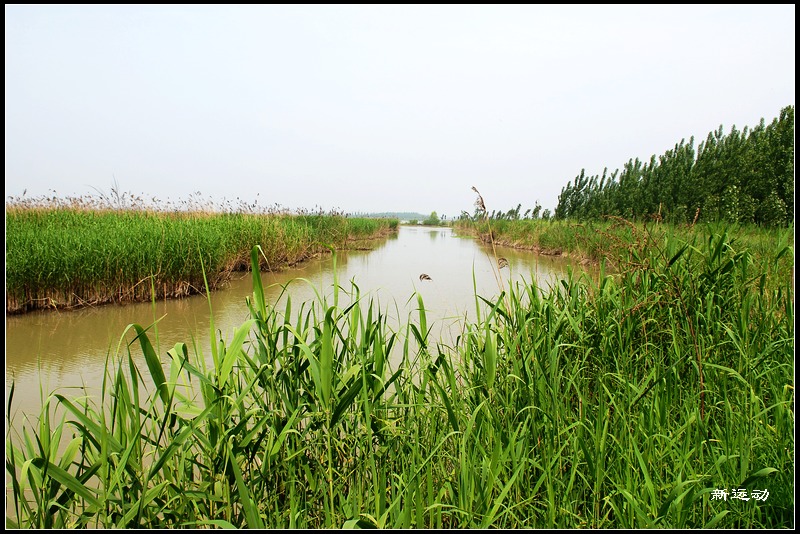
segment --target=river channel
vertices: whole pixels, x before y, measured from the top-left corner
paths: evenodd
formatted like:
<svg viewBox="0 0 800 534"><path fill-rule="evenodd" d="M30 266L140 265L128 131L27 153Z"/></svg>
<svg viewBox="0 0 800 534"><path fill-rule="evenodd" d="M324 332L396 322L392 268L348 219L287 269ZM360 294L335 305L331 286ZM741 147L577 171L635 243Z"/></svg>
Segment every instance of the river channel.
<svg viewBox="0 0 800 534"><path fill-rule="evenodd" d="M158 354L163 355L178 342L185 342L191 351L196 344L210 360L209 341L212 312L215 327L227 341L233 337L233 331L249 318L245 298L253 294L251 273L242 273L224 288L211 293L210 299L202 295L160 302L102 306L71 311L44 311L6 317L6 402L13 381L15 386L13 404L15 418L36 418L41 406L41 395L55 391L70 396L82 395L81 387L98 388L102 381L109 355L125 354L125 344L134 338L130 332L123 336L127 326L134 322L147 327L157 319ZM438 335L442 342L450 344L452 335L468 319L475 319L475 292L486 298L497 297L501 283L535 279L540 287L546 288L558 281L570 264L564 259L537 255L530 252L497 247L497 256L507 258L508 266L499 271L502 280L498 280L493 251L473 239L459 236L450 228L401 226L396 234L377 244L373 250L338 252L335 259L339 285L348 290L354 282L363 296L371 297L395 324L403 324L416 317L417 293L423 298L432 335ZM334 257L327 255L286 270L261 274L267 299L274 303L280 298L285 285L292 300L292 310L298 310L301 302L316 299L315 290L327 295L333 293ZM147 370L137 344L133 353L142 369ZM427 274L430 280L420 280L422 274Z"/></svg>

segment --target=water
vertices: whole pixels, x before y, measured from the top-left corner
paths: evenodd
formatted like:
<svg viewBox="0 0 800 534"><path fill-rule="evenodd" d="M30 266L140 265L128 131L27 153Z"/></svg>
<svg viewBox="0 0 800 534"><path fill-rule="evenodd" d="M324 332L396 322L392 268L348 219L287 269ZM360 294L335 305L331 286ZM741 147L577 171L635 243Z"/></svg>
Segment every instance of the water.
<svg viewBox="0 0 800 534"><path fill-rule="evenodd" d="M400 227L399 232L370 251L338 252L336 262L339 284L349 290L352 282L359 286L362 297L370 295L395 324L403 324L416 316L416 291L422 296L433 335L449 344L466 317L475 319L475 292L488 299L498 295L501 282L507 287L509 280L535 280L543 287L553 284L565 273L568 263L562 259L539 256L529 252L498 247L497 255L508 259L509 267L499 271L503 280L498 280L491 249L472 239L460 237L450 228ZM13 404L16 418L37 417L41 404L41 395L56 391L69 396L82 394L79 387L100 388L108 357L126 353L123 347L135 337L126 327L133 322L147 327L157 319L158 342L157 353L163 355L178 342L186 343L191 353L196 344L209 360L210 318L209 299L201 294L183 299L122 305L110 305L73 311L46 311L6 317L6 400L13 380L15 384ZM276 303L286 283L292 299L292 310L298 310L301 302L315 299L315 289L330 297L334 276L334 257L327 255L282 272L262 274L267 300ZM212 293L210 300L215 326L226 340L231 340L234 329L249 319L245 298L252 295L251 273L243 273L225 288ZM143 357L138 363L147 375ZM431 280L419 280L424 272ZM142 355L136 343L134 355Z"/></svg>

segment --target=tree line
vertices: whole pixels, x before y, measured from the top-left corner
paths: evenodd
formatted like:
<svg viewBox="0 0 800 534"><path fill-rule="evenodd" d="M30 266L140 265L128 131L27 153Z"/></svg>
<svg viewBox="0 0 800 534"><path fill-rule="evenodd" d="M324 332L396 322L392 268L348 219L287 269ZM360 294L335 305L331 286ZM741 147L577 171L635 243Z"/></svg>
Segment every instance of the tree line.
<svg viewBox="0 0 800 534"><path fill-rule="evenodd" d="M609 174L606 167L602 175L586 176L584 170L563 188L553 215L558 219L592 219L613 215L635 220L651 219L675 223L690 223L698 221L724 221L772 226L787 226L794 222L794 105L782 109L779 116L766 126L763 117L757 127L738 131L734 125L726 136L721 126L695 148L693 136L687 144L684 139L658 158L654 154L648 163L637 158L628 161L622 169Z"/></svg>
<svg viewBox="0 0 800 534"><path fill-rule="evenodd" d="M474 213L471 216L467 211L462 211L459 220L477 220L485 217L491 220L519 220L540 219L549 220L552 216L551 210L547 209L542 210L540 203L536 201L535 206L522 212L522 203L518 204L516 208L509 209L508 211L498 210L486 211L476 206Z"/></svg>

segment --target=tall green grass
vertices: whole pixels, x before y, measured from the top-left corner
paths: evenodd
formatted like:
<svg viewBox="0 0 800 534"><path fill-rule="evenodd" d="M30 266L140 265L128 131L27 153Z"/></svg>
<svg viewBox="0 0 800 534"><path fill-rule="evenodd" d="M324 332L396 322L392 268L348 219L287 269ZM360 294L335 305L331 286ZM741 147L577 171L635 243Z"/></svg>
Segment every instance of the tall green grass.
<svg viewBox="0 0 800 534"><path fill-rule="evenodd" d="M244 213L165 212L141 210L89 210L70 207L10 207L6 212L6 311L12 312L51 307L75 307L87 304L151 299L153 289L157 298L181 296L198 292L204 287L203 274L205 268L212 289L228 280L233 271L249 267L249 251L253 244L259 244L265 253L260 263L261 268L276 269L296 263L333 248L359 247L362 240L387 233L393 221L373 219L354 219L335 214L303 214L299 215Z"/></svg>
<svg viewBox="0 0 800 534"><path fill-rule="evenodd" d="M494 299L477 298L483 319L466 325L453 347L432 339L423 300L405 326L392 330L387 311L355 285L333 287L310 302L285 301L278 310L267 301L255 268L249 320L228 336L211 331L213 368L204 368L205 356L181 342L161 356L155 353L149 330L132 324L113 358L99 399L52 394L38 426L7 437L8 526L21 528L114 527L198 527L337 528L341 527L436 528L794 528L794 288L754 268L751 253L723 230L689 241L669 234L642 247L620 247L613 277L602 267L599 282L572 272L553 289L518 283ZM716 499L714 490L768 490L767 500ZM794 256L788 245L769 253L774 264ZM249 261L257 268L266 251L255 247ZM148 369L138 369L130 352L142 352ZM13 387L7 417L13 417Z"/></svg>
<svg viewBox="0 0 800 534"><path fill-rule="evenodd" d="M529 219L512 220L502 219L460 219L455 227L464 233L472 233L484 242L533 250L544 254L570 256L596 263L602 260L615 261L619 256L619 249L634 246L646 246L654 241L661 241L670 236L686 241L701 239L709 233L725 233L736 237L736 246L748 249L753 261L759 264L759 268L775 270L770 263L775 251L788 245L793 246L794 228L764 228L753 225L718 223L705 223L694 225L678 225L647 223L634 224L620 218L610 217L604 221L585 221ZM792 259L786 256L777 263L783 274L791 273Z"/></svg>

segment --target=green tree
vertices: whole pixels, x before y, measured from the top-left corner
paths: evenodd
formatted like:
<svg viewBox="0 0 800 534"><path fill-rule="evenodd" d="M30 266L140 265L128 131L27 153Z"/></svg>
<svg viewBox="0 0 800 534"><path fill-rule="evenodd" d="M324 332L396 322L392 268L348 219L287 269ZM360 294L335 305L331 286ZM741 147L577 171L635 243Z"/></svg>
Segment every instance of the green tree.
<svg viewBox="0 0 800 534"><path fill-rule="evenodd" d="M784 224L787 220L787 208L786 204L774 190L761 204L758 210L758 219L768 226L778 226Z"/></svg>
<svg viewBox="0 0 800 534"><path fill-rule="evenodd" d="M433 210L428 218L423 221L423 224L426 225L438 226L440 224L440 220L436 212L434 211Z"/></svg>
<svg viewBox="0 0 800 534"><path fill-rule="evenodd" d="M653 155L650 160L630 159L622 168L609 175L606 168L601 175L587 176L584 170L563 188L553 215L557 219L596 219L610 214L632 219L649 220L655 216L663 220L676 223L690 223L698 216L705 221L725 220L747 224L753 223L771 226L794 224L794 106L781 109L780 116L767 125L763 119L755 128L739 130L733 125L726 135L722 126L711 132L695 151L693 136L687 143L684 139L660 156ZM513 209L508 218L513 218Z"/></svg>

